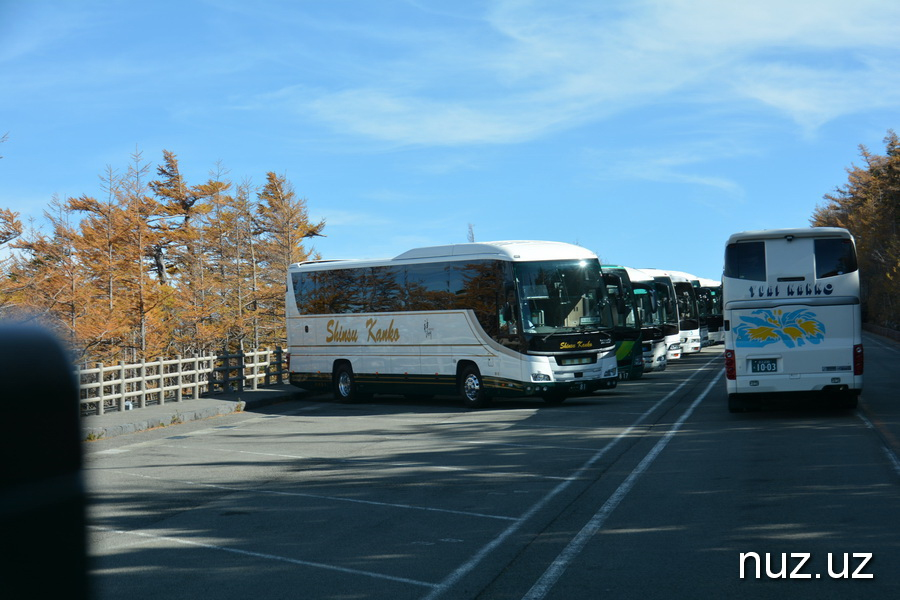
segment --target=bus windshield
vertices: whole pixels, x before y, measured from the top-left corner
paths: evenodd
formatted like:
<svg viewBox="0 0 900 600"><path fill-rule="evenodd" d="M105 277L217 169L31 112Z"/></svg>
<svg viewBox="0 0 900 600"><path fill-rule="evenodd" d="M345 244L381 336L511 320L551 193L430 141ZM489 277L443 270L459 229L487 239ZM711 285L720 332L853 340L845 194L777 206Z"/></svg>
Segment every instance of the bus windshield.
<svg viewBox="0 0 900 600"><path fill-rule="evenodd" d="M672 288L665 284L659 281L654 281L657 296L657 300L660 306L661 310L662 323L674 324L677 325L678 321L678 314L675 301L672 292Z"/></svg>
<svg viewBox="0 0 900 600"><path fill-rule="evenodd" d="M547 334L606 329L612 327L612 317L598 261L582 260L565 260L561 261L514 262L514 270L518 288L525 333Z"/></svg>
<svg viewBox="0 0 900 600"><path fill-rule="evenodd" d="M695 328L697 324L689 325L684 325L685 320L695 323L699 318L693 286L688 282L674 282L679 313L684 328Z"/></svg>
<svg viewBox="0 0 900 600"><path fill-rule="evenodd" d="M638 307L638 311L641 321L644 326L654 326L658 327L664 324L664 310L662 304L658 301L654 287L652 282L634 282L634 292Z"/></svg>

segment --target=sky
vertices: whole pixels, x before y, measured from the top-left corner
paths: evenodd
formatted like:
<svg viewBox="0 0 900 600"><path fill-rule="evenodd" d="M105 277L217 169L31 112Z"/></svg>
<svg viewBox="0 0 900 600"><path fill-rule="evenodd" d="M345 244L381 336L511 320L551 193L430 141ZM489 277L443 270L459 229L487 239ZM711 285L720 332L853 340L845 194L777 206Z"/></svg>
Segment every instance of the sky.
<svg viewBox="0 0 900 600"><path fill-rule="evenodd" d="M0 0L0 137L0 205L38 223L53 197L102 196L101 176L110 169L123 174L136 153L155 170L165 150L174 152L189 186L202 183L223 168L232 182L262 185L269 171L286 177L306 203L312 221L325 220L324 236L312 245L325 258L385 258L422 246L492 240L531 239L569 242L590 249L608 263L684 271L713 280L721 276L724 243L734 231L807 226L815 207L847 182L847 168L864 165L859 146L884 154L884 137L898 126L900 103L900 3L877 0L562 0L553 2L518 0L160 0L151 2L82 0Z"/></svg>

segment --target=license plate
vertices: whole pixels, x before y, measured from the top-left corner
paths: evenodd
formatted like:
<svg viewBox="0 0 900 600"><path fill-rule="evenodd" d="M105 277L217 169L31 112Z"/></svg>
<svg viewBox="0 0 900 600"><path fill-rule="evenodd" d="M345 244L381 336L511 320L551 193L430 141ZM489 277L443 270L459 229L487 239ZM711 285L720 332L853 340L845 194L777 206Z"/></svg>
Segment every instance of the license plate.
<svg viewBox="0 0 900 600"><path fill-rule="evenodd" d="M771 373L777 371L777 359L750 359L751 367L751 373Z"/></svg>

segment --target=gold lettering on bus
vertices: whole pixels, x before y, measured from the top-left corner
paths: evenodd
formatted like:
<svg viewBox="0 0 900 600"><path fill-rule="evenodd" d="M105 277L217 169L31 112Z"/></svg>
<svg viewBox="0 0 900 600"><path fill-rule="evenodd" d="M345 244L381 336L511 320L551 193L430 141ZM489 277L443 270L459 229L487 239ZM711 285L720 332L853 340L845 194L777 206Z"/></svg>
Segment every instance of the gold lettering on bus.
<svg viewBox="0 0 900 600"><path fill-rule="evenodd" d="M564 350L587 349L595 347L592 341L585 341L581 341L573 342L560 342L560 349Z"/></svg>
<svg viewBox="0 0 900 600"><path fill-rule="evenodd" d="M368 341L373 342L397 342L400 338L400 332L394 325L393 318L386 328L377 328L378 319L370 318L366 320L366 327L368 331Z"/></svg>
<svg viewBox="0 0 900 600"><path fill-rule="evenodd" d="M328 322L326 327L328 334L326 338L326 343L339 342L358 342L358 331L355 329L344 329L337 320L331 319Z"/></svg>

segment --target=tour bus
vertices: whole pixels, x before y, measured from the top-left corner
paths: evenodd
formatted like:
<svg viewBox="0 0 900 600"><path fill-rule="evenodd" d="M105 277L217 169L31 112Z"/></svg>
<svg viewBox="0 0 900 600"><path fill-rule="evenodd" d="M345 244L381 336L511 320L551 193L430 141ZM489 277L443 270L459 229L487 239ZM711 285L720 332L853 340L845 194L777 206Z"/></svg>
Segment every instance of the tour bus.
<svg viewBox="0 0 900 600"><path fill-rule="evenodd" d="M386 260L305 262L291 265L287 277L286 307L290 382L305 389L331 389L337 400L347 402L368 397L375 393L399 393L416 397L458 393L467 408L485 407L491 397L534 396L556 404L568 397L616 387L618 376L612 330L612 314L597 256L584 248L566 243L538 241L498 241L417 248Z"/></svg>
<svg viewBox="0 0 900 600"><path fill-rule="evenodd" d="M646 269L638 269L642 274L651 278L655 285L658 301L661 305L665 313L663 331L667 346L667 362L681 359L682 353L680 323L674 285L670 277L658 269Z"/></svg>
<svg viewBox="0 0 900 600"><path fill-rule="evenodd" d="M707 322L709 334L709 345L719 344L724 342L724 336L722 306L722 282L705 278L700 278L701 290L706 294L708 309L707 318Z"/></svg>
<svg viewBox="0 0 900 600"><path fill-rule="evenodd" d="M657 277L664 277L670 280L678 317L681 356L701 351L701 335L698 305L693 285L689 278L678 272L655 269L641 269Z"/></svg>
<svg viewBox="0 0 900 600"><path fill-rule="evenodd" d="M666 308L664 302L660 301L660 294L658 287L665 289L662 283L657 282L649 275L638 269L626 267L626 271L632 283L641 329L642 350L644 361L644 372L661 371L665 370L668 363L666 338L664 331L668 326L666 318ZM678 331L677 324L670 326L677 337Z"/></svg>
<svg viewBox="0 0 900 600"><path fill-rule="evenodd" d="M677 279L689 282L693 289L694 302L696 318L699 324L699 330L700 348L709 346L709 336L707 316L708 316L708 296L702 289L700 281L698 277L692 274L680 271L667 271L670 275ZM687 302L686 294L683 299Z"/></svg>
<svg viewBox="0 0 900 600"><path fill-rule="evenodd" d="M607 288L607 293L613 308L612 313L615 320L612 333L616 348L616 354L620 379L625 380L639 379L645 371L641 339L642 325L638 316L634 290L628 274L623 266L613 265L600 265Z"/></svg>
<svg viewBox="0 0 900 600"><path fill-rule="evenodd" d="M845 229L824 227L754 231L733 234L727 241L723 279L723 302L725 337L725 365L729 410L735 412L758 406L762 394L813 392L850 408L855 407L862 388L864 355L861 334L860 289L854 237Z"/></svg>

